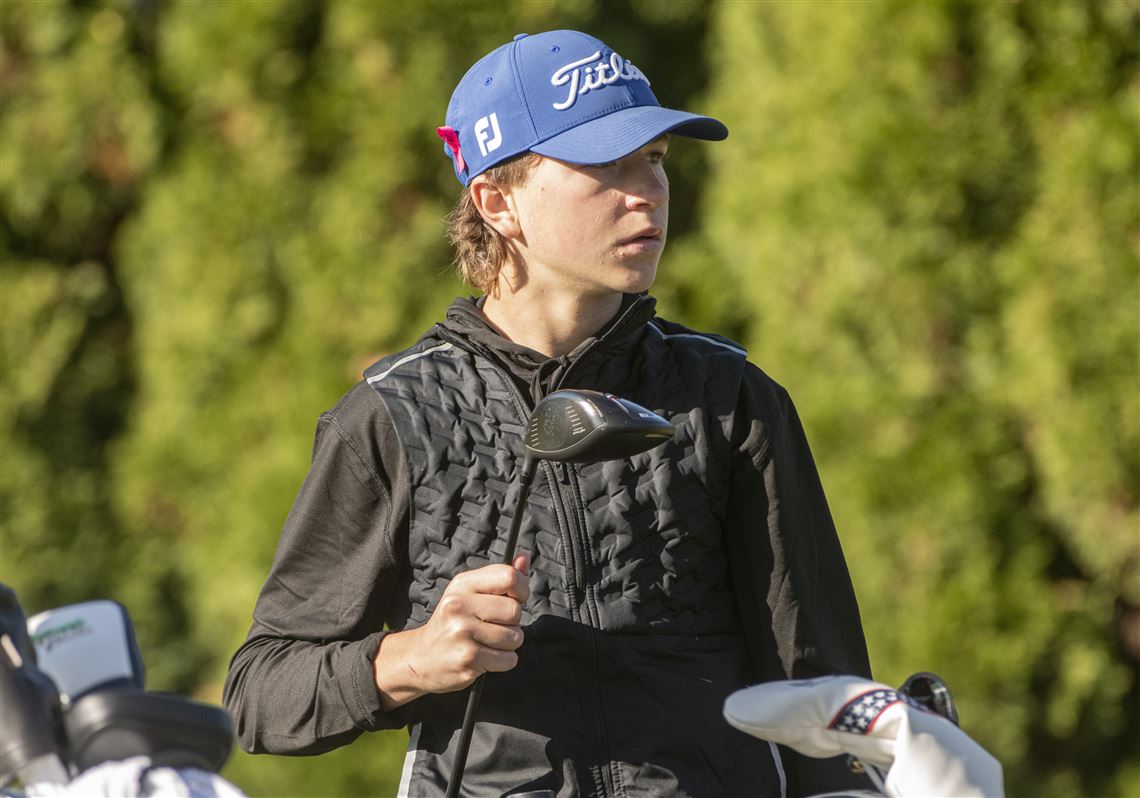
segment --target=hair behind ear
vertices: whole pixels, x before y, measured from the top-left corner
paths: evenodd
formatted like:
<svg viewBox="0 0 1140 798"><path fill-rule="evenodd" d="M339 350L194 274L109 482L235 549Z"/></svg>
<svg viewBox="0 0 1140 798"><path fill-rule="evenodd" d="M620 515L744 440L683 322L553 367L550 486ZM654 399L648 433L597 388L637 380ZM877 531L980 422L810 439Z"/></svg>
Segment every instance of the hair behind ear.
<svg viewBox="0 0 1140 798"><path fill-rule="evenodd" d="M485 221L472 197L471 188L467 187L461 193L455 205L447 217L448 239L455 248L455 267L461 280L487 294L496 282L499 270L507 257L506 240ZM524 184L531 171L543 157L533 152L525 152L489 169L484 174L489 182L497 186L515 186Z"/></svg>

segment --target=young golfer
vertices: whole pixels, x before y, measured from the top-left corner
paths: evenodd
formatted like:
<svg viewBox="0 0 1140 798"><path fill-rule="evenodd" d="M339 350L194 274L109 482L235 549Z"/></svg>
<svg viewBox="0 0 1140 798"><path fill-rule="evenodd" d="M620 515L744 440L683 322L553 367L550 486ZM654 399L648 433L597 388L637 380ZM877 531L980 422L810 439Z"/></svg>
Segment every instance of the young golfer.
<svg viewBox="0 0 1140 798"><path fill-rule="evenodd" d="M740 344L659 318L649 292L667 239L669 191L665 160L676 137L722 140L728 130L715 119L661 107L642 71L594 37L566 30L518 36L477 62L457 85L438 133L463 189L449 223L461 274L482 295L453 302L445 317L407 350L384 358L319 422L312 467L286 523L248 638L232 660L225 696L243 746L252 752L317 753L345 744L367 730L411 728L401 792L419 797L445 793L470 684L488 673L462 788L467 796L500 796L547 790L559 796L778 796L812 791L825 768L729 727L720 713L726 695L754 682L835 673L871 676L852 584L801 424L787 392L751 363ZM670 442L627 460L588 464L542 463L531 491L514 566L497 564L511 517L526 420L538 399L559 388L594 389L630 399L669 419L677 430Z"/></svg>

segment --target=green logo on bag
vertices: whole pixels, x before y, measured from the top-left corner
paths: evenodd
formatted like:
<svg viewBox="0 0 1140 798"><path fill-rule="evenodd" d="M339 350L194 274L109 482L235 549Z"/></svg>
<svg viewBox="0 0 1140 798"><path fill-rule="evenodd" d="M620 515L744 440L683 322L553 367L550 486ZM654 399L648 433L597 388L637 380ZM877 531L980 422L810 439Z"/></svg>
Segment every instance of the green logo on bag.
<svg viewBox="0 0 1140 798"><path fill-rule="evenodd" d="M69 642L86 635L92 634L92 630L88 626L84 619L80 618L60 626L41 630L33 636L33 641L37 647L41 648L46 652L50 652L57 645Z"/></svg>

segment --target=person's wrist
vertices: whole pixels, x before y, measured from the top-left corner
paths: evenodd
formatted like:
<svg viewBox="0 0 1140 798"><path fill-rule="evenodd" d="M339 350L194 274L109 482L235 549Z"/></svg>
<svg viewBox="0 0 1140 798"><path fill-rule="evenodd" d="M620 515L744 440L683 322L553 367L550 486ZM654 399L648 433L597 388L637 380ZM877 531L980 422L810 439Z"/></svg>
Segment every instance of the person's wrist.
<svg viewBox="0 0 1140 798"><path fill-rule="evenodd" d="M418 687L419 675L409 660L411 644L415 636L415 629L401 632L390 632L381 638L374 660L374 681L380 696L382 710L390 711L414 700L425 692Z"/></svg>

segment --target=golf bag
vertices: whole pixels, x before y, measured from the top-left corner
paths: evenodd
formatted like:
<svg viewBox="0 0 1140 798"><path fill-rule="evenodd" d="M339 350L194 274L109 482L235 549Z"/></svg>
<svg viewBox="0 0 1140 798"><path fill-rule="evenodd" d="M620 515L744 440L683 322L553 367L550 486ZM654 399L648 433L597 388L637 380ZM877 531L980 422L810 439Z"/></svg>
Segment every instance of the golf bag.
<svg viewBox="0 0 1140 798"><path fill-rule="evenodd" d="M49 610L27 620L13 590L0 584L0 729L0 785L8 795L44 796L114 795L121 796L241 796L241 792L217 775L233 748L233 726L225 710L172 694L146 691L143 665L127 609L113 601L95 601ZM7 789L18 780L21 792Z"/></svg>

